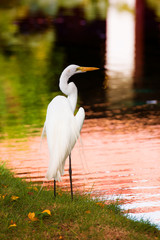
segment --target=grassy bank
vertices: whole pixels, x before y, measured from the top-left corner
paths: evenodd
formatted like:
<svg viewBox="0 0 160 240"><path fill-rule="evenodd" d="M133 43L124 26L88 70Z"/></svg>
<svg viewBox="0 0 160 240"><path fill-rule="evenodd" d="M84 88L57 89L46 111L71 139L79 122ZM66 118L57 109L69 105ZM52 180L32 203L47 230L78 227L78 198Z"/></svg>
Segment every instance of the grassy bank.
<svg viewBox="0 0 160 240"><path fill-rule="evenodd" d="M72 202L69 194L58 189L58 193L55 200L53 192L54 191L43 189L36 199L40 187L34 187L31 183L27 183L18 178L14 178L12 173L2 166L0 166L0 239L33 239L90 239L113 239L117 240L134 239L160 239L160 232L154 227L147 223L133 221L124 217L118 206L115 204L105 205L101 202L90 199L86 196L81 196L76 193Z"/></svg>

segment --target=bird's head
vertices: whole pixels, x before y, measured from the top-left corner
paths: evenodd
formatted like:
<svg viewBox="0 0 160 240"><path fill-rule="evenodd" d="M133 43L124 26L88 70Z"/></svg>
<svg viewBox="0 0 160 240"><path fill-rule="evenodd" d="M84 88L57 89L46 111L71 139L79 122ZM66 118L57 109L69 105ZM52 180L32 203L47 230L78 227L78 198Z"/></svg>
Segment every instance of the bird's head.
<svg viewBox="0 0 160 240"><path fill-rule="evenodd" d="M83 67L76 65L73 64L69 65L66 69L65 67L65 71L64 69L65 73L68 77L68 78L75 74L79 73L83 73L84 72L97 70L100 68L92 67Z"/></svg>

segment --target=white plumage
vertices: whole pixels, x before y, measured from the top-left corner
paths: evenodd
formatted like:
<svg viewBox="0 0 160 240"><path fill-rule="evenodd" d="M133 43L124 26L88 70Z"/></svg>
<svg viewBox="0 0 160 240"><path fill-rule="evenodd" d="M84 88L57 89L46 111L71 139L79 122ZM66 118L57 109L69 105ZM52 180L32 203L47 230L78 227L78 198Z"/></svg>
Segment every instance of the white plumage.
<svg viewBox="0 0 160 240"><path fill-rule="evenodd" d="M49 167L46 175L47 179L51 179L53 178L56 180L60 181L61 179L61 175L63 175L64 171L64 166L66 158L67 158L75 144L77 139L78 139L85 115L83 108L80 108L78 114L81 113L80 119L77 119L77 117L73 115L73 114L68 98L67 98L63 96L58 96L52 100L48 107L46 119L46 124L45 122L46 128L47 139L49 150L50 156Z"/></svg>
<svg viewBox="0 0 160 240"><path fill-rule="evenodd" d="M56 96L49 104L47 110L46 120L44 126L45 131L46 129L47 140L49 151L50 158L49 161L49 165L46 176L47 180L54 178L54 180L61 181L61 177L64 173L64 167L66 159L71 152L79 136L83 123L85 116L84 108L80 107L76 115L74 117L74 112L76 107L77 99L77 88L73 82L68 83L69 78L74 74L87 71L95 70L98 68L92 68L80 67L76 65L70 65L62 72L59 84L61 91L69 97L61 96Z"/></svg>

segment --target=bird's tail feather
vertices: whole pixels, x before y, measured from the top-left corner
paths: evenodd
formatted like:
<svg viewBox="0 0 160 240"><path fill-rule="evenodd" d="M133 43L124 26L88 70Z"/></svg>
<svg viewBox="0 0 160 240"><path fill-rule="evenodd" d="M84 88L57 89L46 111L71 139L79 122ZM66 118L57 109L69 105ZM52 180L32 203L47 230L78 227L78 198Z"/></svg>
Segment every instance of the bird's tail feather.
<svg viewBox="0 0 160 240"><path fill-rule="evenodd" d="M53 178L58 181L61 181L61 175L65 174L64 173L64 168L65 162L67 158L74 146L79 136L79 128L78 128L75 120L73 118L72 124L67 123L69 127L70 125L70 129L72 133L70 136L70 131L61 125L61 127L60 131L64 134L59 134L59 130L56 129L53 136L56 136L56 140L54 142L54 146L52 145L49 146L50 153L50 157L49 166L47 171L46 178L49 180ZM49 136L50 132L48 135L48 140L49 140ZM52 142L51 141L47 141L50 142ZM58 131L57 133L56 130ZM66 135L65 133L66 130Z"/></svg>

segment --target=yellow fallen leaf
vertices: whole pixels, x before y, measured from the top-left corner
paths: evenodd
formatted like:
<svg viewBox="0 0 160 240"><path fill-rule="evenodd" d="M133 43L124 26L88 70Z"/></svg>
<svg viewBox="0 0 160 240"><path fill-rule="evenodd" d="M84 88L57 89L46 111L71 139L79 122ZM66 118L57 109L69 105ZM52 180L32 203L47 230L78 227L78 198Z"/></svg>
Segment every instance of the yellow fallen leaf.
<svg viewBox="0 0 160 240"><path fill-rule="evenodd" d="M91 213L90 210L87 210L86 213L89 214Z"/></svg>
<svg viewBox="0 0 160 240"><path fill-rule="evenodd" d="M106 206L105 205L105 204L101 202L97 202L96 204L102 207Z"/></svg>
<svg viewBox="0 0 160 240"><path fill-rule="evenodd" d="M38 221L38 219L39 218L35 217L35 213L33 212L31 212L33 213L29 212L28 217L31 221Z"/></svg>
<svg viewBox="0 0 160 240"><path fill-rule="evenodd" d="M11 223L8 228L16 227L17 226L16 223L13 222L13 220L11 220Z"/></svg>
<svg viewBox="0 0 160 240"><path fill-rule="evenodd" d="M17 226L14 222L14 224L11 224L8 228L16 227Z"/></svg>
<svg viewBox="0 0 160 240"><path fill-rule="evenodd" d="M14 195L12 197L11 195L11 200L14 201L18 199L19 197Z"/></svg>
<svg viewBox="0 0 160 240"><path fill-rule="evenodd" d="M46 213L51 216L51 214L50 210L45 210L41 213Z"/></svg>
<svg viewBox="0 0 160 240"><path fill-rule="evenodd" d="M7 193L3 195L0 195L0 199L3 198L1 199L5 199L5 198L7 194Z"/></svg>

